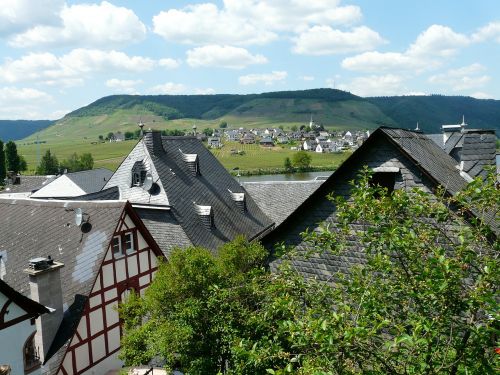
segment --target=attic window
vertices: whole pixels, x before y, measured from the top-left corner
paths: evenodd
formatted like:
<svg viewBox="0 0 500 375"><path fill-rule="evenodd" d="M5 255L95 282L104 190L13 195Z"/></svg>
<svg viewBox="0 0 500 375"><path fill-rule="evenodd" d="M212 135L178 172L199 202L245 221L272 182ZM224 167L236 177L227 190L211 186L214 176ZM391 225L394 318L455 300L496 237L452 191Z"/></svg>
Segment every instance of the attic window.
<svg viewBox="0 0 500 375"><path fill-rule="evenodd" d="M377 186L383 188L387 189L387 194L389 195L393 192L395 187L396 177L397 172L375 172L371 177L369 184L373 187Z"/></svg>
<svg viewBox="0 0 500 375"><path fill-rule="evenodd" d="M194 176L196 176L200 174L199 167L199 159L197 154L189 154L183 153L181 149L179 149L180 154L181 153L183 161L187 164L188 168Z"/></svg>
<svg viewBox="0 0 500 375"><path fill-rule="evenodd" d="M232 199L238 207L242 212L246 211L246 204L245 193L233 193L232 191L228 189Z"/></svg>
<svg viewBox="0 0 500 375"><path fill-rule="evenodd" d="M204 226L209 229L213 228L214 224L214 215L213 211L212 206L208 206L198 205L194 202L195 208L195 210L197 214L200 218Z"/></svg>
<svg viewBox="0 0 500 375"><path fill-rule="evenodd" d="M132 181L131 186L142 186L146 178L147 173L147 169L142 161L134 163L134 164L132 168Z"/></svg>

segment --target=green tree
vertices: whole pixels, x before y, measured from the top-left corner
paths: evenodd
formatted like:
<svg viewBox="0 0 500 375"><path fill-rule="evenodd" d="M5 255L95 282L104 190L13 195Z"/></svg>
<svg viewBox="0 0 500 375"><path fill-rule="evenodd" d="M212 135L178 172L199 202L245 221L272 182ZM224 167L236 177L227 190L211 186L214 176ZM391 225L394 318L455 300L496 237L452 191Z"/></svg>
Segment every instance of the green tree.
<svg viewBox="0 0 500 375"><path fill-rule="evenodd" d="M219 124L219 128L227 128L228 125L226 121L221 121Z"/></svg>
<svg viewBox="0 0 500 375"><path fill-rule="evenodd" d="M59 164L56 156L51 154L50 149L48 149L42 158L39 165L36 170L36 173L40 175L50 175L59 173Z"/></svg>
<svg viewBox="0 0 500 375"><path fill-rule="evenodd" d="M207 137L212 136L213 132L214 131L210 128L206 128L204 129L203 129L202 133L206 135Z"/></svg>
<svg viewBox="0 0 500 375"><path fill-rule="evenodd" d="M292 171L293 169L292 163L289 157L286 157L284 161L284 167L287 172Z"/></svg>
<svg viewBox="0 0 500 375"><path fill-rule="evenodd" d="M120 308L120 313L124 320L125 335L122 341L121 356L128 365L146 363L157 355L164 358L170 368L178 367L191 374L214 374L225 369L231 357L231 347L248 320L246 316L246 304L253 304L251 293L252 286L251 281L254 276L264 273L262 266L267 255L266 251L257 243L249 243L240 238L219 248L219 256L215 257L209 250L193 247L183 250L177 249L172 252L168 261L160 263L158 272L144 299L132 298Z"/></svg>
<svg viewBox="0 0 500 375"><path fill-rule="evenodd" d="M124 134L126 140L134 139L135 137L135 136L134 132L128 131L127 130Z"/></svg>
<svg viewBox="0 0 500 375"><path fill-rule="evenodd" d="M85 153L80 156L76 153L74 153L67 159L63 160L60 164L59 168L62 170L66 170L69 172L74 172L93 169L94 163L93 156L89 153Z"/></svg>
<svg viewBox="0 0 500 375"><path fill-rule="evenodd" d="M308 152L304 151L297 151L293 156L292 161L292 165L296 168L300 170L306 170L310 167L312 159L311 155Z"/></svg>
<svg viewBox="0 0 500 375"><path fill-rule="evenodd" d="M292 125L291 127L291 131L296 132L298 129L297 125Z"/></svg>
<svg viewBox="0 0 500 375"><path fill-rule="evenodd" d="M169 368L176 368L191 374L357 374L498 374L499 358L494 349L498 346L499 324L498 293L500 244L489 225L500 207L500 192L496 187L496 175L492 173L486 180L476 179L460 194L450 198L440 191L433 195L418 190L389 192L379 187L370 185L370 175L366 171L354 185L349 199L335 198L336 218L315 231L305 233L304 240L312 244L310 256L330 252L340 256L348 255L352 251L353 237L364 252L365 261L351 267L349 274L340 273L332 276L334 284L305 279L292 268L289 261L300 255L292 251L286 254L277 273L268 273L261 267L267 254L260 246L240 239L221 248L216 256L207 250L196 248L174 251L167 262L161 262L155 279L143 298L134 296L120 308L125 330L121 355L128 365L146 363L156 357L164 358Z"/></svg>
<svg viewBox="0 0 500 375"><path fill-rule="evenodd" d="M21 155L19 155L19 170L22 171L26 171L27 169L27 163L25 157Z"/></svg>
<svg viewBox="0 0 500 375"><path fill-rule="evenodd" d="M0 185L4 185L4 183L6 176L5 154L4 151L4 144L0 139Z"/></svg>
<svg viewBox="0 0 500 375"><path fill-rule="evenodd" d="M100 142L104 141L104 139L103 135L99 135L98 137L99 141L102 141Z"/></svg>
<svg viewBox="0 0 500 375"><path fill-rule="evenodd" d="M5 148L5 158L7 171L11 171L17 174L20 170L20 158L17 151L17 147L15 143L12 141L10 141L6 143Z"/></svg>

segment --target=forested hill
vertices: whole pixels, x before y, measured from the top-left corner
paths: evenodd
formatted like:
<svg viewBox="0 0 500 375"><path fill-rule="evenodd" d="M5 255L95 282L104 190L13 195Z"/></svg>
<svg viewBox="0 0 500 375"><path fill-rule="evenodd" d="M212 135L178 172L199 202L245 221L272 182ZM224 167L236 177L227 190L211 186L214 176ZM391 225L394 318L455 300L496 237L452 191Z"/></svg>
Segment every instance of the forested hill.
<svg viewBox="0 0 500 375"><path fill-rule="evenodd" d="M476 99L471 97L457 96L453 96L431 95L432 96L409 96L379 97L367 98L367 100L374 104L389 117L399 124L414 124L418 121L420 125L424 127L425 132L430 127L435 131L439 131L434 126L442 124L460 123L463 115L470 128L493 128L500 132L500 100L487 99Z"/></svg>
<svg viewBox="0 0 500 375"><path fill-rule="evenodd" d="M11 140L18 140L26 137L37 131L41 130L49 126L55 122L51 120L0 120L0 140L5 142Z"/></svg>
<svg viewBox="0 0 500 375"><path fill-rule="evenodd" d="M429 96L406 96L362 98L341 90L329 89L313 89L311 90L274 92L243 95L222 94L212 95L117 95L102 98L86 106L69 113L66 118L108 115L118 110L136 113L152 114L160 116L167 120L186 118L211 120L229 116L232 119L269 119L270 123L278 121L294 123L303 122L312 115L315 121L330 127L374 128L381 125L397 126L405 128L414 128L417 122L426 133L439 132L441 124L460 123L463 115L471 128L493 128L500 131L500 101L476 99L470 97L433 95Z"/></svg>
<svg viewBox="0 0 500 375"><path fill-rule="evenodd" d="M441 125L459 123L463 115L470 128L493 128L500 134L500 101L475 99L470 97L433 95L429 96L406 96L362 98L344 91L332 89L313 89L298 91L286 91L244 95L228 94L204 95L116 95L104 97L86 106L71 112L52 126L40 133L40 137L72 140L76 138L95 137L117 131L135 131L137 122L142 118L147 127L159 128L178 127L189 129L197 119L199 127L214 127L224 120L232 127L263 127L300 125L307 124L312 116L315 122L328 128L345 129L373 129L382 125L414 129L417 122L425 133L439 133ZM0 121L0 139L7 140L24 138L50 125L52 121L23 121Z"/></svg>

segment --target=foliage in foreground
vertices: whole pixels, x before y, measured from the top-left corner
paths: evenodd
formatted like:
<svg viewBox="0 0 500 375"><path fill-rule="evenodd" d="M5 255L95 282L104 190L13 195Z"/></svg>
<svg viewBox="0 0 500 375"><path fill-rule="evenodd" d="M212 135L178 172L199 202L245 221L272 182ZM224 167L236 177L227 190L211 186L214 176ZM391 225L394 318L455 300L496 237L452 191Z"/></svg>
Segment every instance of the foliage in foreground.
<svg viewBox="0 0 500 375"><path fill-rule="evenodd" d="M315 253L327 251L342 255L352 250L350 240L355 239L365 249L365 263L352 268L349 275L335 275L329 284L305 280L284 261L279 273L269 275L262 267L266 254L259 245L247 243L240 239L221 248L217 257L206 250L195 248L174 251L168 262L161 264L155 280L143 299L134 297L120 308L126 326L121 355L127 364L146 363L154 357L164 358L168 366L192 374L286 374L492 374L499 370L499 355L495 354L499 332L498 289L499 281L499 242L482 220L470 219L473 225L467 225L448 208L452 204L456 212L466 215L473 211L480 218L498 220L499 191L493 174L486 182L475 180L468 189L452 199L439 192L433 197L417 190L412 192L396 191L389 195L379 187L369 187L369 173L365 173L354 187L349 201L336 198L338 222L323 225L320 231L304 235L314 245ZM291 259L299 255L290 252Z"/></svg>

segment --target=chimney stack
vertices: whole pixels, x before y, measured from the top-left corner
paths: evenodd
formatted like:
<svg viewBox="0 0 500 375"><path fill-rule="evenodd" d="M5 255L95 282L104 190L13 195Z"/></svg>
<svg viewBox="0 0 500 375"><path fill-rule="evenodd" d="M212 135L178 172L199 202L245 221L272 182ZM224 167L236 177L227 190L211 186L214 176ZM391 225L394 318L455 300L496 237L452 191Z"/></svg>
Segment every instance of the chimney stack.
<svg viewBox="0 0 500 375"><path fill-rule="evenodd" d="M48 258L35 258L30 260L28 268L23 271L29 275L31 299L49 308L50 313L41 315L36 321L35 345L39 348L41 362L45 363L45 358L52 343L55 337L60 324L63 318L63 303L60 270L65 264L56 262L49 256Z"/></svg>

